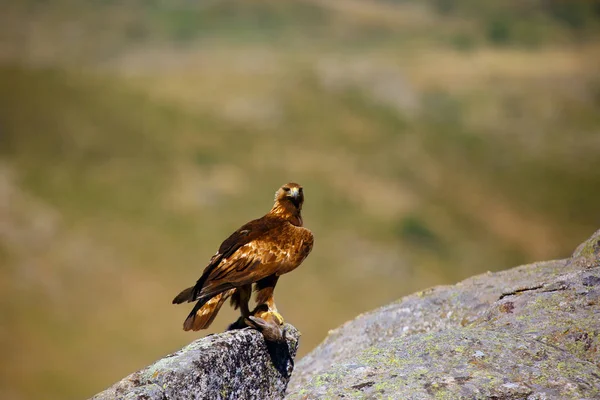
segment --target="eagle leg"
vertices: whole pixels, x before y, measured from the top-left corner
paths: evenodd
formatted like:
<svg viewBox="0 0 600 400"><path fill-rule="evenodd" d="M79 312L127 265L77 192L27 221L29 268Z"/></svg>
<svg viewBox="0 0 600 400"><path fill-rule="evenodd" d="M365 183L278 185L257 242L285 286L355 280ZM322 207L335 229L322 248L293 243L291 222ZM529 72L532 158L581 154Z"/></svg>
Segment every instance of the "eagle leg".
<svg viewBox="0 0 600 400"><path fill-rule="evenodd" d="M245 285L238 288L237 290L231 298L231 304L235 309L239 308L241 313L241 317L247 318L250 314L249 307L249 303L251 296L251 292L252 290L251 285Z"/></svg>
<svg viewBox="0 0 600 400"><path fill-rule="evenodd" d="M249 326L246 322L247 318L251 315L249 308L249 303L251 296L252 289L251 284L248 284L237 288L236 292L231 296L231 305L236 309L240 309L241 316L234 322L229 325L227 329L228 330L242 329Z"/></svg>
<svg viewBox="0 0 600 400"><path fill-rule="evenodd" d="M274 299L274 289L279 277L275 275L272 275L259 281L255 285L257 307L253 310L252 315L267 321L272 321L280 325L284 325L284 319L278 311Z"/></svg>

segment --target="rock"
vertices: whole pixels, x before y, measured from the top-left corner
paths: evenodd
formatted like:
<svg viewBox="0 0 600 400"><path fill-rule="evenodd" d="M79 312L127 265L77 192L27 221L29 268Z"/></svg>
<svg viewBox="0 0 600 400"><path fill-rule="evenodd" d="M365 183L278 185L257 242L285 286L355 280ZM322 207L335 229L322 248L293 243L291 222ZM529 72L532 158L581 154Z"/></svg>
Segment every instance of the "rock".
<svg viewBox="0 0 600 400"><path fill-rule="evenodd" d="M93 400L133 399L158 400L185 399L278 399L283 398L293 367L300 334L292 325L285 325L285 343L266 342L261 333L253 329L246 329L224 332L199 339L175 353L167 356L153 364L128 376L108 389L94 396Z"/></svg>
<svg viewBox="0 0 600 400"><path fill-rule="evenodd" d="M288 399L301 399L356 397L363 398L485 398L508 399L600 398L600 230L577 249L570 259L536 263L493 274L489 273L468 279L456 285L432 288L358 317L332 332L324 342L298 363L290 383ZM286 324L286 341L282 343L266 342L261 334L254 329L244 329L205 337L129 376L93 398L97 400L114 399L146 399L150 400L224 398L278 399L284 396L292 371L299 338L298 330Z"/></svg>
<svg viewBox="0 0 600 400"><path fill-rule="evenodd" d="M414 294L374 311L362 315L331 332L325 341L297 364L288 389L288 399L343 398L403 398L418 399L441 398L551 399L558 398L600 398L600 230L577 249L570 259L535 263L496 273L488 273L468 279L456 285L438 287Z"/></svg>

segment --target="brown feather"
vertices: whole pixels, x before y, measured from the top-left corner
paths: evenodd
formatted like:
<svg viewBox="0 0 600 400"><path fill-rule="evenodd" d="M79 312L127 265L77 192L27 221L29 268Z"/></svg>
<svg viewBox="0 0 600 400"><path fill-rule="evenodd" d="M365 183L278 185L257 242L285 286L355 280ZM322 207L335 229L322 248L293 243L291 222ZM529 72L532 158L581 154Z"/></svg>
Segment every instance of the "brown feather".
<svg viewBox="0 0 600 400"><path fill-rule="evenodd" d="M180 304L184 302L189 302L193 301L193 294L194 286L187 288L182 291L173 299L172 303L175 304Z"/></svg>
<svg viewBox="0 0 600 400"><path fill-rule="evenodd" d="M237 290L232 289L228 291L220 293L209 300L204 304L194 313L189 315L184 322L183 327L185 331L191 330L196 331L207 328L210 326L224 302Z"/></svg>

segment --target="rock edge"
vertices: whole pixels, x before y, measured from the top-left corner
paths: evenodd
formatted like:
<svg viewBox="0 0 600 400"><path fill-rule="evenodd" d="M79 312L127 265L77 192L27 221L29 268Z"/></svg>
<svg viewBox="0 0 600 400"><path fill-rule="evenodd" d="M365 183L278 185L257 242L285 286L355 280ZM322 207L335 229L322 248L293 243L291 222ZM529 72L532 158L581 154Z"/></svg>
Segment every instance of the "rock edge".
<svg viewBox="0 0 600 400"><path fill-rule="evenodd" d="M180 350L161 359L149 366L128 376L104 391L94 396L92 400L134 399L157 400L186 399L222 399L226 398L245 399L283 399L292 372L300 334L293 326L285 324L285 343L266 342L261 333L253 329L236 330L208 336L195 341Z"/></svg>

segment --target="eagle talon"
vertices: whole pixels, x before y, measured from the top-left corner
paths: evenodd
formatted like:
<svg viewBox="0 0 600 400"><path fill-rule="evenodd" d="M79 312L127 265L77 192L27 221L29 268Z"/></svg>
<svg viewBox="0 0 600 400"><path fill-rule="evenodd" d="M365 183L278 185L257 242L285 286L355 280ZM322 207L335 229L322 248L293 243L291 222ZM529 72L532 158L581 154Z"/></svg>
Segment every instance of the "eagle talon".
<svg viewBox="0 0 600 400"><path fill-rule="evenodd" d="M253 316L254 316L278 325L284 325L284 319L281 314L277 311L267 307L268 305L264 304L257 307L253 312Z"/></svg>
<svg viewBox="0 0 600 400"><path fill-rule="evenodd" d="M277 319L277 321L279 325L283 325L285 321L281 314L276 311L274 311L270 310L269 313L273 316L276 321Z"/></svg>

